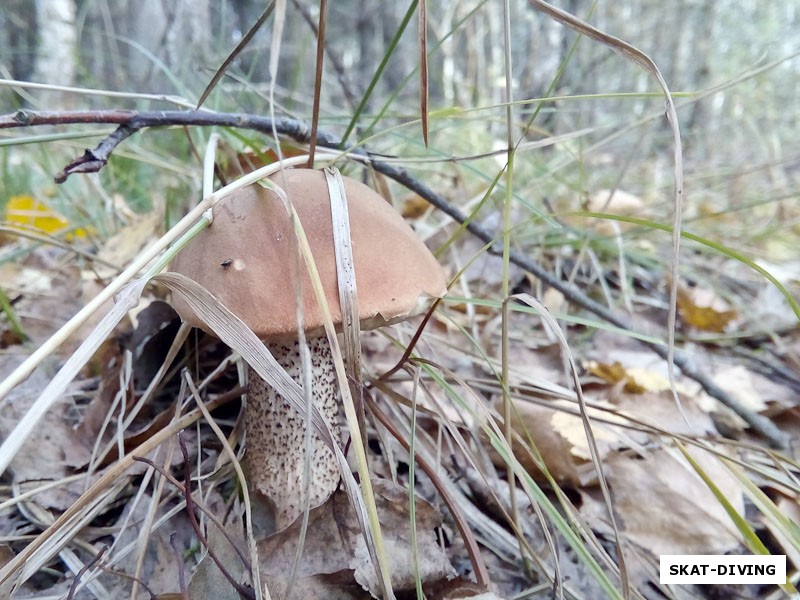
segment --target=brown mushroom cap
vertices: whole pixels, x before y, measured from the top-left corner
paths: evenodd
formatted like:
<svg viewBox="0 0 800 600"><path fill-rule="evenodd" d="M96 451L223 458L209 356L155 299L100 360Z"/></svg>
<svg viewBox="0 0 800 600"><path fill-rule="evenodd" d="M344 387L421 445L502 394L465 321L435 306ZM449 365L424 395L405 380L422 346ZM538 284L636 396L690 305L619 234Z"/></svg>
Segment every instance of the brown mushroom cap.
<svg viewBox="0 0 800 600"><path fill-rule="evenodd" d="M296 273L300 272L305 330L313 335L322 331L322 319L305 266L297 257L293 229L283 203L275 193L255 183L241 189L220 201L214 209L214 221L185 247L172 263L172 270L183 274L203 285L263 339L286 339L296 337ZM343 177L348 206L361 328L371 329L404 319L424 311L432 300L446 294L446 280L443 270L431 253L400 215L375 191L355 180ZM341 318L327 181L323 172L309 169L291 169L273 176L274 181L284 188L299 216L310 245L335 325L341 325ZM174 297L174 307L184 320L197 328L205 326L179 297Z"/></svg>

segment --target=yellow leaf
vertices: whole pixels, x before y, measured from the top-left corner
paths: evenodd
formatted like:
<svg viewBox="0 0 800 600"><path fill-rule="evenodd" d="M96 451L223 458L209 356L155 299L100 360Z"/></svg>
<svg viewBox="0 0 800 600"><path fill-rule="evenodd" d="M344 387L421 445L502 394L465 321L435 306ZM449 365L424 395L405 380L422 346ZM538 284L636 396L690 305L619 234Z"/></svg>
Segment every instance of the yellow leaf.
<svg viewBox="0 0 800 600"><path fill-rule="evenodd" d="M58 234L70 228L70 224L67 219L50 209L30 196L18 195L10 198L6 206L6 219L10 224L35 229L47 234ZM75 229L66 237L86 237L86 231L82 229Z"/></svg>
<svg viewBox="0 0 800 600"><path fill-rule="evenodd" d="M702 331L721 333L725 330L726 326L738 316L737 311L729 309L726 303L709 290L697 288L687 288L682 285L678 287L677 308L683 321L687 324Z"/></svg>
<svg viewBox="0 0 800 600"><path fill-rule="evenodd" d="M619 361L610 364L591 361L586 366L587 371L613 385L623 381L625 382L623 390L627 393L638 394L669 389L669 383L665 378L658 374L643 368L626 368Z"/></svg>

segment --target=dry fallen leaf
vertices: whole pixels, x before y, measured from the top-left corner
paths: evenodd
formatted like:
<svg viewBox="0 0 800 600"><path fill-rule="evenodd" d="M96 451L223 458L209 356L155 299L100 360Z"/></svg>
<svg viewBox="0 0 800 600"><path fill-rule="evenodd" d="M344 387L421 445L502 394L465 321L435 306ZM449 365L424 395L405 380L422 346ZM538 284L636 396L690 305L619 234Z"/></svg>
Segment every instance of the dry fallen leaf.
<svg viewBox="0 0 800 600"><path fill-rule="evenodd" d="M163 226L163 216L157 209L143 215L132 214L127 224L106 240L98 251L97 256L108 264L113 265L118 268L98 264L93 271L86 271L83 275L84 279L94 281L97 277L108 278L117 275L119 269L125 268L148 244L156 239Z"/></svg>
<svg viewBox="0 0 800 600"><path fill-rule="evenodd" d="M638 382L620 362L616 361L612 363L603 363L595 361L589 361L585 366L586 370L606 382L613 385L624 382L623 391L628 393L639 394L649 389Z"/></svg>
<svg viewBox="0 0 800 600"><path fill-rule="evenodd" d="M57 481L72 474L73 468L87 462L90 455L91 440L87 440L78 434L71 424L70 402L60 402L44 415L43 419L16 455L9 468L13 481L20 484L31 481L38 486L50 481ZM4 401L0 415L0 439L5 439L13 430L43 389L50 381L52 369L40 368L14 389ZM44 506L64 511L80 496L86 484L84 480L53 487L34 496L35 501ZM5 357L0 364L0 379L2 379L20 363L23 357Z"/></svg>
<svg viewBox="0 0 800 600"><path fill-rule="evenodd" d="M292 586L294 597L338 597L342 594L354 594L357 589L348 584L343 572L348 572L349 582L355 582L378 598L380 588L358 522L345 493L338 490L325 504L310 511L308 532L304 546L304 552L295 575L297 579ZM391 557L391 582L396 591L413 590L417 573L424 585L451 577L454 573L447 557L437 542L434 529L442 524L441 514L432 506L418 497L415 502L418 563L414 562L410 539L410 526L407 490L386 480L372 480L387 556ZM301 523L299 519L289 527L258 542L261 574L269 585L272 598L276 600L284 597L296 552ZM329 588L329 596L312 596L320 592L320 586Z"/></svg>
<svg viewBox="0 0 800 600"><path fill-rule="evenodd" d="M401 212L404 218L413 220L421 217L431 206L428 201L417 195L412 195L402 200L402 210Z"/></svg>
<svg viewBox="0 0 800 600"><path fill-rule="evenodd" d="M13 302L13 308L22 330L34 345L39 345L47 339L80 308L79 290L76 289L77 270L60 264L58 269L43 267L41 263L53 260L49 257L43 258L35 253L31 253L22 263L7 263L0 265L0 283L4 292ZM70 349L63 347L61 352L68 353Z"/></svg>
<svg viewBox="0 0 800 600"><path fill-rule="evenodd" d="M738 317L737 311L731 309L727 302L720 298L713 289L700 286L689 288L682 284L678 286L677 305L678 312L684 323L698 330L718 333L723 332L732 321Z"/></svg>
<svg viewBox="0 0 800 600"><path fill-rule="evenodd" d="M551 406L542 406L526 402L516 402L511 426L525 441L530 440L539 452L551 476L560 484L577 487L594 479L594 469L589 468L590 456L584 425L580 416L571 413L575 408L574 404L564 401L554 401ZM601 457L611 449L625 444L618 431L611 426L596 421L595 417L601 416L607 420L615 420L614 414L593 410L589 411L592 429ZM514 452L521 464L534 477L541 478L541 472L536 463L527 450L515 443ZM493 458L498 466L505 466L505 461L494 454ZM495 408L502 410L499 402Z"/></svg>
<svg viewBox="0 0 800 600"><path fill-rule="evenodd" d="M621 520L623 536L655 554L723 554L740 546L740 537L726 512L703 481L676 449L660 448L643 455L635 455L629 452L612 452L604 462L604 469L614 500L614 507ZM691 447L689 451L738 512L744 515L744 500L741 486L719 460L707 451Z"/></svg>
<svg viewBox="0 0 800 600"><path fill-rule="evenodd" d="M70 229L71 225L68 220L31 196L23 195L10 197L5 208L5 219L9 224L28 229L33 229L43 233L57 235ZM85 238L87 234L85 230L78 228L68 234L65 239Z"/></svg>

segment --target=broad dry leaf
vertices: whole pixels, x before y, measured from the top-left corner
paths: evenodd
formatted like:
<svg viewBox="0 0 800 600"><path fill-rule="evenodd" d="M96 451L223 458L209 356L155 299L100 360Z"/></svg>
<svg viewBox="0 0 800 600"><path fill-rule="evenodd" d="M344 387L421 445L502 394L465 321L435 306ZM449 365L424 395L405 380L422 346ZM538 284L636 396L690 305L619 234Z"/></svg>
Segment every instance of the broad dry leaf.
<svg viewBox="0 0 800 600"><path fill-rule="evenodd" d="M724 365L715 370L713 377L714 382L743 406L754 412L766 415L773 419L787 409L796 406L796 396L788 386L781 385L779 381L771 380L740 365ZM739 415L706 393L701 391L696 398L706 412L713 415L720 429L726 429L729 433L745 431L748 425Z"/></svg>
<svg viewBox="0 0 800 600"><path fill-rule="evenodd" d="M319 586L332 585L331 594L353 593L353 589L345 585L341 578L341 572L350 571L352 579L377 597L380 590L356 517L345 494L339 490L325 504L310 511L308 532L293 588L295 597L309 597L306 593L318 593ZM392 586L397 591L414 589L415 569L410 542L410 526L407 490L386 480L372 480L387 553L392 559ZM282 598L288 582L295 556L301 524L299 519L289 527L259 542L260 570L270 584L270 591L274 599ZM424 500L416 499L416 524L419 560L417 567L422 583L442 580L454 575L447 557L437 543L434 531L442 522L440 513ZM336 575L333 585L330 579L321 576Z"/></svg>
<svg viewBox="0 0 800 600"><path fill-rule="evenodd" d="M642 456L623 452L615 452L606 457L604 464L605 473L614 497L614 505L621 520L624 537L655 554L723 554L740 546L740 537L728 515L707 486L683 457L676 452L661 448ZM744 515L744 501L741 487L721 462L708 452L692 447L689 451L738 512Z"/></svg>
<svg viewBox="0 0 800 600"><path fill-rule="evenodd" d="M672 434L700 437L714 436L718 434L713 420L697 396L682 395L680 408L676 405L673 394L667 389L639 394L623 394L615 399L615 404L619 412L647 425L651 425ZM635 439L639 439L643 434L630 433ZM641 442L646 441L647 437L642 437Z"/></svg>
<svg viewBox="0 0 800 600"><path fill-rule="evenodd" d="M33 252L22 264L8 263L0 265L0 283L4 292L13 303L13 307L22 329L34 346L43 343L61 324L69 319L80 307L80 301L76 269L62 266L59 270L45 268L39 264L48 260ZM0 317L4 321L6 317Z"/></svg>
<svg viewBox="0 0 800 600"><path fill-rule="evenodd" d="M414 194L403 199L402 204L401 213L406 219L413 220L417 219L423 216L431 207L430 203L419 195Z"/></svg>
<svg viewBox="0 0 800 600"><path fill-rule="evenodd" d="M551 420L555 414L553 409L533 404L517 402L512 417L512 427L525 441L524 446L515 441L513 451L523 468L536 479L545 480L535 456L537 451L551 476L560 484L576 488L580 482L579 467L586 462L572 455L572 444L551 425ZM493 462L500 467L506 466L505 460L498 454L490 450ZM527 440L531 440L535 446L536 452L527 446Z"/></svg>
<svg viewBox="0 0 800 600"><path fill-rule="evenodd" d="M550 421L553 428L571 444L571 455L582 461L590 462L591 456L582 417L564 412L555 412ZM589 410L589 417L601 459L612 449L628 445L620 430L607 423L602 423L593 418L601 415L605 421L624 421L611 412L601 413L599 411ZM594 405L611 409L614 408L609 403L595 401Z"/></svg>
<svg viewBox="0 0 800 600"><path fill-rule="evenodd" d="M131 214L129 223L105 241L98 252L98 257L105 262L94 264L92 269L84 269L81 274L82 283L81 289L84 304L87 304L104 290L108 281L119 274L123 268L127 267L136 257L159 237L163 222L163 217L157 210L144 215ZM85 337L96 327L100 320L110 309L114 301L109 299L82 325L80 337ZM143 297L140 302L129 311L128 317L132 322L138 313L145 309L149 304ZM125 330L130 329L127 320L120 326Z"/></svg>
<svg viewBox="0 0 800 600"><path fill-rule="evenodd" d="M119 269L101 265L96 265L94 271L86 271L83 276L88 280L94 280L98 277L103 278L109 278L117 275L120 270L128 265L145 247L158 238L163 227L163 215L155 210L143 215L132 215L129 223L120 229L103 243L102 247L98 250L97 257L112 265L117 265Z"/></svg>
<svg viewBox="0 0 800 600"><path fill-rule="evenodd" d="M670 390L670 383L666 376L657 370L644 367L627 366L618 361L608 362L588 361L584 366L587 371L609 384L614 385L624 382L622 389L624 393L637 395L660 392ZM689 388L680 385L676 387L680 393L686 394L690 392ZM612 350L609 356L614 356L614 351Z"/></svg>
<svg viewBox="0 0 800 600"><path fill-rule="evenodd" d="M714 381L743 406L757 413L764 412L767 408L767 403L762 394L757 391L754 385L754 378L760 377L741 365L733 365L731 366L724 366L714 372Z"/></svg>

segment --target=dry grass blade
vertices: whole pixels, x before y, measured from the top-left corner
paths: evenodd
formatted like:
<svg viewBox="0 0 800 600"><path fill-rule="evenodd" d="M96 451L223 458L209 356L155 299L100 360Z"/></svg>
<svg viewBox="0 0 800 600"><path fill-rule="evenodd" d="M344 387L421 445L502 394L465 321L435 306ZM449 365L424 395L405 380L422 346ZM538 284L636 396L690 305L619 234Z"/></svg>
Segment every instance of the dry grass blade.
<svg viewBox="0 0 800 600"><path fill-rule="evenodd" d="M366 435L364 411L361 393L361 353L359 313L350 223L345 190L341 175L337 169L329 168L324 171L328 185L333 232L333 238L340 306L343 320L344 348L345 363L352 386L355 391L354 401L362 435Z"/></svg>
<svg viewBox="0 0 800 600"><path fill-rule="evenodd" d="M384 597L391 600L395 597L392 589L389 564L385 549L371 481L365 446L362 442L364 435L361 431L354 403L347 380L347 375L328 303L322 285L307 239L298 215L293 211L292 215L299 246L309 274L315 297L322 315L324 327L329 343L341 394L348 426L350 430L353 450L356 458L363 496L363 500L358 495L355 487L347 489L349 494L365 539ZM336 446L334 450L342 462L342 473L345 483L355 485L355 481L340 449Z"/></svg>
<svg viewBox="0 0 800 600"><path fill-rule="evenodd" d="M217 70L211 80L202 93L196 105L196 109L200 108L216 85L224 75L228 68L236 58L249 43L257 32L266 21L275 7L275 1L273 0L267 6L254 24L246 33Z"/></svg>
<svg viewBox="0 0 800 600"><path fill-rule="evenodd" d="M320 0L320 10L319 21L317 29L317 46L315 76L314 96L313 101L311 130L310 135L308 168L313 168L319 117L322 80L324 57L327 7L327 0Z"/></svg>
<svg viewBox="0 0 800 600"><path fill-rule="evenodd" d="M428 145L428 110L429 88L428 73L427 50L427 0L419 0L418 8L419 26L418 35L420 59L420 110L423 138L426 148Z"/></svg>
<svg viewBox="0 0 800 600"><path fill-rule="evenodd" d="M118 294L117 302L87 338L71 356L42 392L0 447L0 473L6 470L17 453L45 414L62 396L65 389L130 310L138 305L141 293L147 280L138 280Z"/></svg>
<svg viewBox="0 0 800 600"><path fill-rule="evenodd" d="M222 342L239 353L258 373L265 381L290 402L301 415L306 416L305 404L299 384L290 378L255 334L235 315L204 288L186 276L176 273L168 272L154 277L154 281L164 284L174 293L178 293L195 313ZM322 418L316 410L308 416L326 444L334 447L333 436Z"/></svg>
<svg viewBox="0 0 800 600"><path fill-rule="evenodd" d="M452 484L436 465L436 463L426 459L418 448L414 448L414 459L429 477L448 508L467 549L476 577L477 583L488 589L491 583L490 577L474 535L457 503L445 481ZM393 422L379 407L371 397L367 396L367 401L370 406L370 411L399 443L406 451L411 451L410 435L407 437L396 428Z"/></svg>

